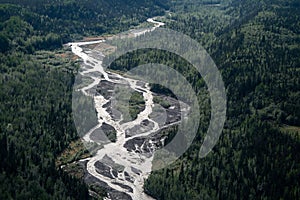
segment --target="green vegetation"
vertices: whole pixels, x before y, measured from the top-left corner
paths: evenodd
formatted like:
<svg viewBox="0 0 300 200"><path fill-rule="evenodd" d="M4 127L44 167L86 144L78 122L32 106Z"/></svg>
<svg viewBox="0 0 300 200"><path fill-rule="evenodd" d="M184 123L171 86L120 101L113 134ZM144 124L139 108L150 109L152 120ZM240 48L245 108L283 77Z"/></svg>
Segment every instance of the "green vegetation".
<svg viewBox="0 0 300 200"><path fill-rule="evenodd" d="M129 101L129 113L132 119L136 119L138 114L145 109L145 103L144 98L142 93L138 92L134 91L136 92L133 92Z"/></svg>
<svg viewBox="0 0 300 200"><path fill-rule="evenodd" d="M218 144L210 155L200 160L198 155L203 135L199 130L199 135L190 148L180 160L168 168L152 174L145 184L146 192L159 199L298 199L300 195L300 157L298 152L300 148L300 138L299 134L300 120L300 78L299 70L300 64L299 16L300 12L298 1L232 1L232 3L219 8L199 8L199 13L191 13L177 12L169 23L170 27L188 34L203 44L208 50L220 69L227 88L228 106L228 114L225 128Z"/></svg>
<svg viewBox="0 0 300 200"><path fill-rule="evenodd" d="M43 34L47 34L51 32L58 34L62 38L64 42L69 39L76 36L80 37L84 35L88 36L105 34L110 33L115 33L127 30L134 26L139 25L140 22L144 22L149 16L161 15L164 14L164 9L168 8L166 0L155 1L137 0L123 0L125 1L115 0L108 1L102 0L85 0L81 1L71 0L59 0L55 1L45 0L2 0L1 3L12 3L16 6L6 5L2 5L1 16L2 20L6 20L12 16L18 16L20 17L29 23Z"/></svg>
<svg viewBox="0 0 300 200"><path fill-rule="evenodd" d="M171 106L169 102L163 98L159 96L155 96L153 100L154 103L157 104L158 104L165 108L169 108Z"/></svg>
<svg viewBox="0 0 300 200"><path fill-rule="evenodd" d="M103 199L101 198L107 196L107 191L105 190L101 187L96 184L92 184L90 187L91 191L92 191L94 192L93 197L94 195L95 199Z"/></svg>
<svg viewBox="0 0 300 200"><path fill-rule="evenodd" d="M147 1L84 1L60 0L56 1L40 0L26 0L22 1L12 0L2 0L0 6L0 114L0 156L1 160L0 169L0 199L89 199L88 187L80 180L81 176L74 172L78 167L66 171L71 173L69 175L60 168L56 168L56 164L68 163L85 153L80 146L75 145L74 151L82 151L81 153L63 152L71 142L78 139L78 135L74 125L72 113L72 90L78 67L75 57L66 49L62 49L62 44L74 39L79 39L86 35L96 35L105 34L126 30L144 20L150 15L160 14L163 10L162 5ZM89 99L81 99L81 103L86 103ZM56 161L58 155L62 155L60 160ZM80 134L85 130L80 130Z"/></svg>
<svg viewBox="0 0 300 200"><path fill-rule="evenodd" d="M129 94L120 88L116 93L119 95L117 95L116 104L116 108L122 113L123 117L123 118L122 122L125 123L129 121L134 120L136 119L138 114L145 109L145 103L143 95L141 92L134 91L130 94Z"/></svg>
<svg viewBox="0 0 300 200"><path fill-rule="evenodd" d="M74 81L74 73L67 68L73 66L72 62L55 56L52 52L37 52L31 55L16 51L12 54L0 54L1 64L1 74L0 78L1 82L0 91L1 105L0 103L1 116L0 133L1 131L0 142L1 148L0 153L2 161L0 165L0 191L0 199L17 199L40 198L44 199L57 198L70 198L74 199L87 198L87 188L82 182L74 178L70 177L61 170L56 170L55 165L55 158L60 152L66 148L69 142L77 137L76 131L74 128L71 110L72 85ZM55 66L47 62L52 56L60 62L59 66Z"/></svg>
<svg viewBox="0 0 300 200"><path fill-rule="evenodd" d="M86 158L91 156L89 152L84 145L81 140L82 139L77 139L79 140L72 141L66 149L60 154L56 160L56 166L59 167L67 164L72 163L75 161Z"/></svg>
<svg viewBox="0 0 300 200"><path fill-rule="evenodd" d="M217 145L211 154L201 160L198 155L209 121L209 101L203 80L195 72L189 64L175 55L163 51L153 50L139 50L123 56L110 66L114 69L127 70L146 63L160 63L173 67L186 77L198 93L199 102L204 115L200 120L199 132L191 147L178 161L166 169L152 173L145 185L146 192L158 199L298 199L300 195L300 156L298 152L300 148L300 138L298 130L300 126L300 39L299 32L300 28L299 19L300 10L298 1L249 1L222 1L220 6L208 6L195 1L176 1L171 9L172 13L166 18L167 26L189 35L200 42L208 51L221 71L227 90L228 110L225 128ZM163 89L158 87L158 91Z"/></svg>
<svg viewBox="0 0 300 200"><path fill-rule="evenodd" d="M106 135L108 139L112 142L116 142L117 136L117 131L114 129L115 128L105 123L103 123L102 127L101 127L103 131Z"/></svg>
<svg viewBox="0 0 300 200"><path fill-rule="evenodd" d="M152 173L145 185L146 192L158 199L300 199L300 137L299 133L300 125L300 12L298 0L270 0L254 1L250 0L198 1L191 0L169 1L102 1L88 0L82 1L64 0L52 1L24 0L20 3L16 0L2 0L11 4L0 4L0 127L0 199L88 199L88 188L80 179L83 173L81 167L70 165L66 170L71 176L55 166L58 155L62 155L57 162L68 163L75 159L71 149L82 151L81 146L70 142L78 139L72 116L72 89L77 71L76 59L66 50L61 50L62 44L73 39L80 39L84 36L98 35L127 30L145 20L148 16L159 15L167 8L171 11L164 19L169 27L189 35L201 43L208 51L221 71L227 89L228 109L226 125L218 144L206 158L201 159L198 154L210 119L209 98L204 82L187 62L170 53L151 50L141 50L125 55L111 65L114 70L129 69L135 66L152 62L164 64L173 67L186 77L198 94L201 112L199 132L192 146L176 163L166 169ZM135 117L144 104L141 93L134 93L130 100L130 116ZM166 133L169 143L176 132L175 127ZM92 191L100 192L104 196L105 192L96 186L90 186ZM163 87L155 85L151 88L158 92L165 92ZM159 103L164 104L160 99L154 99ZM82 99L81 103L85 104L88 100Z"/></svg>

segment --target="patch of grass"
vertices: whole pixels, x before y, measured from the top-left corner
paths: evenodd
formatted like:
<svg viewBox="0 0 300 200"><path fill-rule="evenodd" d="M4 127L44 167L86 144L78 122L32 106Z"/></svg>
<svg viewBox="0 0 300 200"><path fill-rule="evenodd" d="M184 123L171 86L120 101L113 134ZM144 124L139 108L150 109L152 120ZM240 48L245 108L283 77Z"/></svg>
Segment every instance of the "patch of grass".
<svg viewBox="0 0 300 200"><path fill-rule="evenodd" d="M84 176L84 171L83 166L77 163L73 163L69 164L65 166L63 167L65 168L63 168L66 173L70 175L79 179L82 179Z"/></svg>
<svg viewBox="0 0 300 200"><path fill-rule="evenodd" d="M300 134L300 127L295 126L283 125L284 126L280 127L280 129L282 132L291 133L296 133Z"/></svg>
<svg viewBox="0 0 300 200"><path fill-rule="evenodd" d="M165 108L168 108L172 105L170 103L161 97L157 96L155 96L153 100L155 104L158 104Z"/></svg>
<svg viewBox="0 0 300 200"><path fill-rule="evenodd" d="M129 100L124 96L122 96L122 91L119 91L119 96L117 108L123 115L123 121L121 122L125 123L129 121L134 120L136 119L138 114L145 109L145 103L144 98L142 93L134 91L131 95Z"/></svg>
<svg viewBox="0 0 300 200"><path fill-rule="evenodd" d="M78 160L90 157L91 155L80 139L74 141L71 143L70 143L69 147L64 150L57 159L56 161L56 165L57 167L71 163L77 160Z"/></svg>
<svg viewBox="0 0 300 200"><path fill-rule="evenodd" d="M292 126L284 124L285 125L281 125L279 128L279 129L283 134L287 134L288 135L292 138L293 138L293 140L300 142L300 127L298 126Z"/></svg>
<svg viewBox="0 0 300 200"><path fill-rule="evenodd" d="M133 92L131 97L129 101L129 113L132 118L132 119L136 119L138 114L145 109L145 103L144 98L142 93L137 92Z"/></svg>

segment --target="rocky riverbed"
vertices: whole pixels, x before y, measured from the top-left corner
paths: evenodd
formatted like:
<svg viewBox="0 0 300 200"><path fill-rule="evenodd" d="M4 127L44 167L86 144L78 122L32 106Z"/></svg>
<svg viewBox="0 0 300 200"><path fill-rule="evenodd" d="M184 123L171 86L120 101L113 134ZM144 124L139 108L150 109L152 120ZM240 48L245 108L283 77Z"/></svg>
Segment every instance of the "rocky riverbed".
<svg viewBox="0 0 300 200"><path fill-rule="evenodd" d="M149 200L153 198L144 193L143 186L145 181L151 172L152 162L155 151L164 146L165 141L168 137L165 130L180 123L183 109L188 113L188 106L175 98L160 94L153 93L148 83L121 75L104 69L102 65L104 53L95 48L98 45L104 46L105 40L98 40L96 41L80 42L67 44L72 48L72 52L79 57L82 62L81 64L80 75L88 80L80 86L78 90L83 95L93 97L98 120L98 124L82 137L85 142L98 144L102 147L90 158L85 159L77 162L84 168L84 179L87 184L101 187L106 189L107 193L107 199L116 200L120 199L125 200ZM130 120L124 120L125 113L120 107L120 102L115 96L119 94L122 87L135 92L142 96L144 103L139 108L138 114ZM153 23L155 27L144 30L135 30L132 32L135 37L164 25L163 23L157 22L153 19L149 19L148 22ZM92 189L90 192L92 196L98 195ZM159 98L163 103L153 102Z"/></svg>

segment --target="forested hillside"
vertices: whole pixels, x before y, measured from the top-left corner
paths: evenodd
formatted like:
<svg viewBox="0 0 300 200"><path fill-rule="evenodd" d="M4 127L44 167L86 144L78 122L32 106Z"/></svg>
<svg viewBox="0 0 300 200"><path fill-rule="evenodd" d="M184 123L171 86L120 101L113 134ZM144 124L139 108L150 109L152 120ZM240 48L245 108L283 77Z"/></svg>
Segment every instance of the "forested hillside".
<svg viewBox="0 0 300 200"><path fill-rule="evenodd" d="M298 1L224 1L222 5L212 6L204 6L203 2L189 1L181 1L181 3L176 2L171 9L173 13L164 19L169 27L189 35L203 44L214 59L222 74L227 89L228 107L227 120L220 140L211 154L204 158L199 158L199 152L209 120L209 114L201 122L199 132L192 146L178 161L168 168L153 173L146 182L145 191L157 199L275 199L299 199L300 193L300 156L298 152L300 148L300 45L299 23L300 9ZM189 65L175 55L166 52L151 50L140 50L122 57L113 63L112 68L126 70L144 63L161 63L172 67L184 74L197 91L202 107L207 114L210 108L207 100L207 95L203 90L203 82L200 77L195 78L195 73Z"/></svg>
<svg viewBox="0 0 300 200"><path fill-rule="evenodd" d="M117 0L110 1L100 0L86 0L82 1L70 0L71 1L61 0L54 1L44 0L37 1L26 0L22 1L18 0L1 0L0 3L14 3L15 6L11 6L6 7L1 10L1 21L7 20L12 16L17 15L27 22L35 29L39 31L39 34L47 34L51 32L57 34L65 41L69 40L72 36L77 35L81 36L94 34L99 35L106 33L114 33L127 30L132 26L137 25L142 21L144 21L150 16L160 15L164 13L164 9L167 8L167 4L162 1L153 1L137 0L139 1L127 0L123 1Z"/></svg>
<svg viewBox="0 0 300 200"><path fill-rule="evenodd" d="M65 53L66 49L61 52L62 44L75 38L93 34L98 35L111 33L115 31L127 30L131 26L135 25L144 20L149 15L159 14L163 11L162 4L157 4L149 1L36 1L10 1L0 1L0 99L0 199L88 199L88 187L80 180L70 176L55 167L55 158L66 148L70 142L78 137L74 125L71 111L72 89L77 66L71 54Z"/></svg>
<svg viewBox="0 0 300 200"><path fill-rule="evenodd" d="M299 1L280 1L235 1L220 8L204 8L198 7L199 11L192 13L179 12L172 17L174 21L169 23L169 27L183 32L198 40L206 47L221 70L227 88L228 106L228 113L225 128L218 144L210 155L203 159L198 158L198 154L203 136L199 138L184 156L175 164L167 169L153 173L146 183L146 191L158 199L300 199L300 157L299 153L300 147L300 47L299 23L300 11Z"/></svg>

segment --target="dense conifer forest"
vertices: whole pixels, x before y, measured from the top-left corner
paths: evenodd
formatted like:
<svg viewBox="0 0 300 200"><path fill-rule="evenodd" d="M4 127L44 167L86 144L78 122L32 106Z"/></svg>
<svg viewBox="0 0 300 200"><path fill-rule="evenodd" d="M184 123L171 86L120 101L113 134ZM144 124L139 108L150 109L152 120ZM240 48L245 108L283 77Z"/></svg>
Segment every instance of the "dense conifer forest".
<svg viewBox="0 0 300 200"><path fill-rule="evenodd" d="M212 56L221 71L226 85L228 101L228 112L225 128L218 144L210 155L205 158L199 159L198 154L202 140L200 136L194 144L177 163L166 169L153 173L146 183L146 190L158 199L298 199L300 195L300 160L299 153L300 145L299 141L300 109L300 54L299 25L300 9L298 1L278 1L234 1L222 10L212 8L208 11L200 8L193 13L180 12L172 17L175 21L168 24L171 28L188 34L203 44Z"/></svg>
<svg viewBox="0 0 300 200"><path fill-rule="evenodd" d="M67 42L80 39L84 36L111 34L130 29L152 16L165 15L162 19L168 28L187 34L204 46L220 70L224 80L228 99L226 124L218 144L206 158L199 158L199 152L209 121L209 100L205 85L200 75L195 75L189 64L170 53L152 50L137 51L122 57L113 63L111 67L118 70L127 70L137 65L149 62L159 62L173 67L183 74L193 86L203 104L201 108L205 114L195 140L190 148L178 161L167 168L152 173L145 185L145 191L156 199L300 199L300 24L300 4L298 0L232 0L210 1L182 0L176 1L158 0L148 1L114 0L110 1L98 0L75 1L71 0L42 1L24 0L0 0L0 139L0 199L89 199L88 188L83 181L68 174L54 165L57 157L70 143L78 138L72 116L72 89L79 64L63 46ZM157 87L157 91L164 89Z"/></svg>
<svg viewBox="0 0 300 200"><path fill-rule="evenodd" d="M64 55L64 51L61 50L64 43L86 35L112 33L126 30L144 20L149 16L162 14L164 8L162 3L157 4L146 1L51 1L33 1L1 1L0 8L0 69L1 73L0 78L0 112L0 156L1 160L0 169L0 199L88 199L88 188L81 180L70 176L55 166L55 159L68 145L72 141L78 138L74 125L71 111L72 89L76 72L78 66L72 58Z"/></svg>

